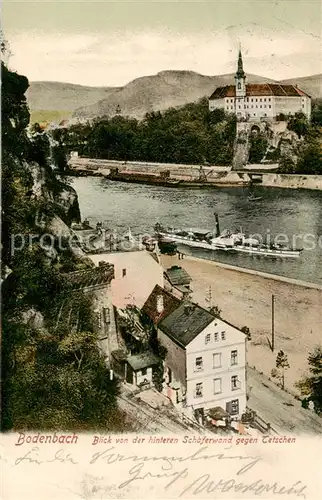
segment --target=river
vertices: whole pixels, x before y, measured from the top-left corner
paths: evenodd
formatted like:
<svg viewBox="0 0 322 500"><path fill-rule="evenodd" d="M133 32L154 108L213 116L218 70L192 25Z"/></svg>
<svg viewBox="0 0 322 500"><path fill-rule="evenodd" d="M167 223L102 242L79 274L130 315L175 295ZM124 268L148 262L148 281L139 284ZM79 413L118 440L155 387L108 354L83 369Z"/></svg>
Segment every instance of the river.
<svg viewBox="0 0 322 500"><path fill-rule="evenodd" d="M299 259L274 259L237 254L232 255L222 252L203 251L184 247L185 253L229 264L315 283L322 284L322 192L315 191L256 187L255 196L262 196L261 201L251 202L247 198L248 188L191 189L179 188L172 188L115 182L96 177L70 178L70 183L77 190L82 218L88 218L93 225L102 220L105 227L123 234L130 227L133 235L146 233L153 234L153 226L158 221L167 226L186 227L214 228L214 212L219 213L221 229L228 228L234 229L242 226L244 231L272 238L279 236L281 243L293 242L304 249Z"/></svg>

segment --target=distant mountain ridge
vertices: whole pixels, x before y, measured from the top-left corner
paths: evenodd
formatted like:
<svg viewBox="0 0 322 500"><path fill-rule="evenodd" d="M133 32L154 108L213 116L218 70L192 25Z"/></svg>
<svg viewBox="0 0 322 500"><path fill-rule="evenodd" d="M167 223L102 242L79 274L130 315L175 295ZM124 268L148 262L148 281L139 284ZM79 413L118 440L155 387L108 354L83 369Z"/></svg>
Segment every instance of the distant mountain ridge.
<svg viewBox="0 0 322 500"><path fill-rule="evenodd" d="M136 78L122 87L92 87L60 82L31 82L27 94L29 106L33 115L57 113L61 116L68 118L72 116L76 118L92 118L105 115L114 115L118 106L120 108L122 115L142 118L146 112L161 110L186 104L197 100L212 93L216 87L234 83L234 73L215 76L206 76L192 71L176 70L166 70L153 75ZM322 97L322 75L313 75L306 77L284 80L280 83L295 84L314 98ZM274 80L256 75L248 74L247 79L248 83L263 82L277 82Z"/></svg>

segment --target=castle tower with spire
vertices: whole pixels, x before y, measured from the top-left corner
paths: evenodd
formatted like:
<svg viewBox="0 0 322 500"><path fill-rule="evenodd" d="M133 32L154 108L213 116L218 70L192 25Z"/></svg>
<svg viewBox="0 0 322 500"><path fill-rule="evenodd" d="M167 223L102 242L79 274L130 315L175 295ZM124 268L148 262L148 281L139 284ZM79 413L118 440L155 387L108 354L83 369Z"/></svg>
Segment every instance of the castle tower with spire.
<svg viewBox="0 0 322 500"><path fill-rule="evenodd" d="M237 112L237 116L242 117L246 117L246 75L243 68L243 62L242 57L241 48L239 48L238 58L237 69L235 76L235 93L236 99L235 104L235 108Z"/></svg>
<svg viewBox="0 0 322 500"><path fill-rule="evenodd" d="M234 76L235 84L217 87L213 93L209 98L209 110L213 111L217 109L222 109L227 113L231 113L236 115L237 120L258 121L276 120L279 115L291 116L298 112L303 112L310 120L311 112L311 97L295 85L286 85L268 82L250 83L246 85L246 75L244 71L241 48L239 48L237 70Z"/></svg>
<svg viewBox="0 0 322 500"><path fill-rule="evenodd" d="M236 92L236 97L242 97L242 98L246 97L246 76L244 71L243 66L242 56L241 49L239 49L238 60L237 71L235 76Z"/></svg>

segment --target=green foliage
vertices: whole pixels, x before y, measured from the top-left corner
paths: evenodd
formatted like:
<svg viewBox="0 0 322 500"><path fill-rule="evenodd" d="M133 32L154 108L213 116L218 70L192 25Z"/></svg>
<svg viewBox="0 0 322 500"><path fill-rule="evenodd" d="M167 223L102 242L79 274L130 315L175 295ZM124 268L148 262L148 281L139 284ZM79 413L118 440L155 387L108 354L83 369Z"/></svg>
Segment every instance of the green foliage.
<svg viewBox="0 0 322 500"><path fill-rule="evenodd" d="M250 342L251 338L251 335L249 327L245 326L244 325L241 329L241 333L242 331L246 336L247 340L249 340Z"/></svg>
<svg viewBox="0 0 322 500"><path fill-rule="evenodd" d="M68 167L67 156L63 146L60 144L53 146L52 151L52 160L57 170L60 175L63 175L67 173Z"/></svg>
<svg viewBox="0 0 322 500"><path fill-rule="evenodd" d="M299 137L305 136L307 133L309 128L309 124L307 118L305 114L301 112L299 112L289 118L287 126L289 130L294 131L298 136Z"/></svg>
<svg viewBox="0 0 322 500"><path fill-rule="evenodd" d="M309 174L322 175L322 146L321 137L320 140L313 137L309 137L306 141L303 146L297 166L296 171L298 173L305 174Z"/></svg>
<svg viewBox="0 0 322 500"><path fill-rule="evenodd" d="M250 141L249 156L249 163L260 163L264 156L266 151L268 142L264 134L259 132L253 132L250 136L249 143Z"/></svg>
<svg viewBox="0 0 322 500"><path fill-rule="evenodd" d="M10 322L4 320L5 337L3 345L4 372L2 430L13 429L84 429L106 428L109 411L116 411L117 381L109 381L109 374L96 346L95 335L86 332L74 333L60 338L60 332L54 334L48 330L34 329L22 324Z"/></svg>
<svg viewBox="0 0 322 500"><path fill-rule="evenodd" d="M315 105L315 111L312 115L311 123L309 123L306 117L303 113L297 113L288 119L288 129L296 133L301 140L299 143L296 153L298 157L296 164L291 156L281 157L279 164L279 173L295 174L322 175L322 132L320 122L321 104L319 103Z"/></svg>
<svg viewBox="0 0 322 500"><path fill-rule="evenodd" d="M297 169L297 167L292 158L288 156L284 156L280 159L279 166L279 170L278 168L279 173L288 173L288 174L292 173L296 173Z"/></svg>
<svg viewBox="0 0 322 500"><path fill-rule="evenodd" d="M117 115L111 118L99 118L93 124L75 125L67 129L63 129L62 142L68 151L77 150L81 156L86 156L119 160L135 160L172 163L203 164L208 163L222 165L227 165L231 163L232 159L236 125L235 117L227 114L222 110L208 111L208 99L203 99L197 103L193 103L177 108L171 108L163 112L153 112L147 113L142 121Z"/></svg>
<svg viewBox="0 0 322 500"><path fill-rule="evenodd" d="M220 318L221 313L221 309L216 305L212 306L209 310L209 312L215 316L215 317Z"/></svg>
<svg viewBox="0 0 322 500"><path fill-rule="evenodd" d="M286 121L287 118L285 114L281 113L279 113L276 117L276 121Z"/></svg>
<svg viewBox="0 0 322 500"><path fill-rule="evenodd" d="M320 99L312 103L312 109L311 122L312 124L317 126L322 127L322 100Z"/></svg>
<svg viewBox="0 0 322 500"><path fill-rule="evenodd" d="M315 410L318 413L322 413L322 347L316 347L314 351L309 354L308 361L309 366L310 376L302 378L299 382L295 384L300 390L302 395L306 397L308 401L313 401Z"/></svg>
<svg viewBox="0 0 322 500"><path fill-rule="evenodd" d="M56 177L49 160L50 146L48 137L37 124L27 134L26 129L29 119L29 113L24 93L28 87L28 79L10 71L2 63L2 226L2 252L3 264L10 267L11 272L2 283L2 409L1 422L2 430L22 429L76 429L80 430L115 429L114 419L119 422L121 416L116 405L118 383L110 379L104 358L99 349L93 316L91 296L80 291L75 292L69 283L68 272L88 267L88 263L76 257L70 248L62 250L56 234L50 234L47 246L40 240L53 217L58 215L64 218L64 211L58 195L69 187ZM36 325L28 314L34 310L41 318L42 326ZM18 236L23 243L19 251L14 252L12 243ZM34 191L37 180L41 187L37 186L37 196ZM73 215L69 212L64 219Z"/></svg>

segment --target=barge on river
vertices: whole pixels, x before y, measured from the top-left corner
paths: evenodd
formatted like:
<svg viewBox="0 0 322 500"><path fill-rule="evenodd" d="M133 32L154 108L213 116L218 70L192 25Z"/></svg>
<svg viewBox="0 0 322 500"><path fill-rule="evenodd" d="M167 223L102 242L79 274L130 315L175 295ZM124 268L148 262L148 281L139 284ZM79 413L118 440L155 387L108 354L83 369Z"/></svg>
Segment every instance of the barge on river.
<svg viewBox="0 0 322 500"><path fill-rule="evenodd" d="M285 246L286 245L262 243L257 239L246 235L242 230L233 232L227 229L220 233L219 220L218 216L216 213L216 228L215 232L209 230L199 229L186 229L164 228L161 224L157 223L154 228L157 237L165 237L170 239L175 243L201 249L216 251L223 251L233 253L235 252L266 257L279 258L297 258L301 255L302 249Z"/></svg>
<svg viewBox="0 0 322 500"><path fill-rule="evenodd" d="M125 170L120 172L118 168L112 168L109 174L104 177L110 180L124 182L151 185L155 185L163 187L174 187L197 188L208 188L248 186L250 182L241 180L243 179L241 177L239 181L230 182L228 178L227 181L216 182L214 181L209 182L206 176L200 176L194 179L181 179L171 178L170 170L163 171L158 174L152 173L145 173Z"/></svg>

